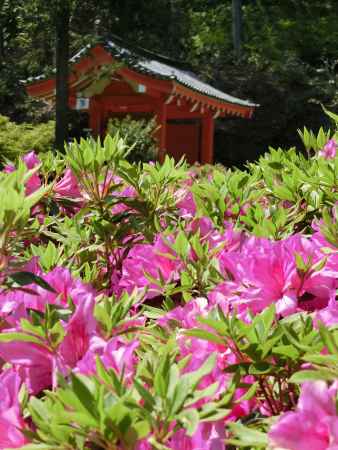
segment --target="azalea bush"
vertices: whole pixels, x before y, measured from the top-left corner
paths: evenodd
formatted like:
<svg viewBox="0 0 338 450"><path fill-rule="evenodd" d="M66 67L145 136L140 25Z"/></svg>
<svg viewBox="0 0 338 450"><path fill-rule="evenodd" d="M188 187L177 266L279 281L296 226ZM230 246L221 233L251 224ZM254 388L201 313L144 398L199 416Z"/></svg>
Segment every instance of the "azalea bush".
<svg viewBox="0 0 338 450"><path fill-rule="evenodd" d="M158 152L158 142L156 138L156 132L159 127L155 118L153 117L149 119L145 118L133 118L129 115L122 118L117 117L109 119L107 126L107 134L113 136L118 133L131 148L131 150L126 158L132 162L137 162L141 161L146 162L156 159Z"/></svg>
<svg viewBox="0 0 338 450"><path fill-rule="evenodd" d="M0 174L0 448L104 450L208 450L239 449L334 450L338 449L338 277L337 133L320 130L317 135L306 129L300 132L306 151L273 149L244 170L228 170L216 166L192 167L167 157L163 163L130 163L125 159L132 148L120 135L108 136L104 141L84 140L71 144L64 154L26 154L15 164L8 164Z"/></svg>
<svg viewBox="0 0 338 450"><path fill-rule="evenodd" d="M27 123L18 124L11 121L7 117L0 115L0 164L4 162L7 159L14 159L34 149L37 152L46 152L52 149L54 141L54 135L55 123L53 120L46 123L35 124L35 125Z"/></svg>

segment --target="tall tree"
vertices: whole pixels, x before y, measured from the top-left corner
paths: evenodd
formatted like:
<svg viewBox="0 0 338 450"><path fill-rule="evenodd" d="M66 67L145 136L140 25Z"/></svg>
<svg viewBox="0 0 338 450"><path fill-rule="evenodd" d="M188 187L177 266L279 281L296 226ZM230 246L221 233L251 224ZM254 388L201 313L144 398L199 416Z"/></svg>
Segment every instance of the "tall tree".
<svg viewBox="0 0 338 450"><path fill-rule="evenodd" d="M242 0L232 0L232 26L233 42L235 55L238 60L241 56L242 36Z"/></svg>
<svg viewBox="0 0 338 450"><path fill-rule="evenodd" d="M55 145L58 150L62 151L65 143L68 139L68 80L69 70L68 66L69 62L69 30L70 24L71 6L69 0L59 0L56 7L55 14L56 51L56 117L55 140Z"/></svg>

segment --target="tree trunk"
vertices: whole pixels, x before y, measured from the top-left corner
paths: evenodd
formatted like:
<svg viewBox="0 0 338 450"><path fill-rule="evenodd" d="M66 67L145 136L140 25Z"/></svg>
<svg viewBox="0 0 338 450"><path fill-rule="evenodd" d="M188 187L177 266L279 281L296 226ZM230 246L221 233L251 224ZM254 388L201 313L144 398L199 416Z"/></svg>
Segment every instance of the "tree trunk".
<svg viewBox="0 0 338 450"><path fill-rule="evenodd" d="M4 45L4 35L3 30L1 25L0 28L0 68L4 62L5 58Z"/></svg>
<svg viewBox="0 0 338 450"><path fill-rule="evenodd" d="M65 143L68 141L68 99L69 95L68 90L68 80L69 70L68 66L69 60L69 35L70 13L70 7L68 1L60 0L58 4L55 17L56 41L56 117L55 140L55 145L58 150L63 151Z"/></svg>
<svg viewBox="0 0 338 450"><path fill-rule="evenodd" d="M242 36L241 38L242 30L242 0L232 0L232 28L233 40L234 52L237 60L241 57L241 52Z"/></svg>

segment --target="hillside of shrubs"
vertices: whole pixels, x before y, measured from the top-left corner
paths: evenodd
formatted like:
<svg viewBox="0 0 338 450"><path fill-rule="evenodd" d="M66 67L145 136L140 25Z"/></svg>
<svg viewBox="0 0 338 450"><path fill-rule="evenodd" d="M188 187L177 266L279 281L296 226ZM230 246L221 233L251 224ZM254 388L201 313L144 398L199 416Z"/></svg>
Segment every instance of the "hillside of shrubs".
<svg viewBox="0 0 338 450"><path fill-rule="evenodd" d="M338 178L337 131L338 116L328 113L333 121L332 130L313 133L306 128L300 131L300 149L272 149L242 170L215 166L189 167L183 159L177 163L167 157L162 165L156 162L131 163L126 160L131 147L117 133L101 142L88 139L68 145L64 154L30 152L5 166L0 177L0 449L21 448L28 450L233 450L237 449L338 450Z"/></svg>
<svg viewBox="0 0 338 450"><path fill-rule="evenodd" d="M18 124L12 121L8 117L0 115L0 165L7 159L13 160L18 158L19 156L29 152L32 148L37 152L46 152L52 149L54 141L54 134L55 122L51 121L44 123L35 124L25 123Z"/></svg>

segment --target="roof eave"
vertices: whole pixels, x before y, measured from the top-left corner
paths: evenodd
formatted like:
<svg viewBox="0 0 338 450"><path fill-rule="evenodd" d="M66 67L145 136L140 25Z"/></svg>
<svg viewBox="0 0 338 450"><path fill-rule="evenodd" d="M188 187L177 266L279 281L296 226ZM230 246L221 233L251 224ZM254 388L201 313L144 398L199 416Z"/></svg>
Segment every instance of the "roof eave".
<svg viewBox="0 0 338 450"><path fill-rule="evenodd" d="M221 98L196 89L192 86L188 86L174 75L167 76L162 74L156 73L141 67L136 63L128 64L132 58L137 62L137 57L132 55L130 51L127 50L123 53L127 53L132 56L128 59L124 56L113 51L112 44L108 41L104 42L100 41L86 46L70 59L73 66L79 65L80 61L89 56L93 56L93 50L100 47L115 60L122 62L133 71L141 75L150 76L159 80L170 81L174 83L187 93L187 91L193 93L192 98L199 97L202 103L211 105L218 108L226 114L226 111L242 117L251 117L255 108L259 107L259 105L251 102L238 99L238 102L229 100L225 100ZM31 77L24 81L25 87L30 96L40 98L45 95L50 96L51 92L42 88L47 87L55 89L55 77L48 77L43 74L38 77ZM34 87L40 87L40 89L34 89Z"/></svg>

